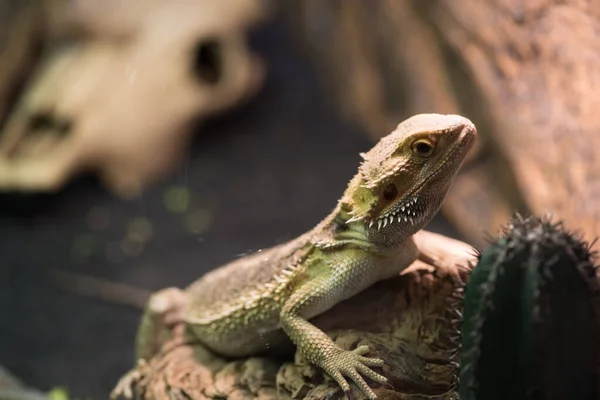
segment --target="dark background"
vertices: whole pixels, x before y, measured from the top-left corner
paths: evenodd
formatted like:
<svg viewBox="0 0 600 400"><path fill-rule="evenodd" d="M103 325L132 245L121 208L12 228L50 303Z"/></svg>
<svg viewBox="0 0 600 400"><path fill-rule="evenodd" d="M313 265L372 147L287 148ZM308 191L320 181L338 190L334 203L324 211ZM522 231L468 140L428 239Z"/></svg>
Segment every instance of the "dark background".
<svg viewBox="0 0 600 400"><path fill-rule="evenodd" d="M267 86L256 100L236 111L200 127L191 150L168 181L156 186L139 199L127 202L119 200L105 191L91 178L77 180L58 195L0 195L0 363L32 386L47 390L60 385L68 388L73 397L105 398L116 381L133 363L133 340L141 310L110 302L67 293L60 290L46 277L49 270L65 270L127 283L153 290L172 285L185 286L207 271L243 253L274 245L308 230L332 209L359 165L359 152L368 150L373 144L361 130L342 120L324 98L310 64L303 58L286 31L277 21L252 34L252 47L269 63ZM183 222L186 214L175 214L164 208L164 190L173 185L186 185L192 193L190 211L200 210L211 219L205 230L198 234L189 233ZM153 235L141 254L133 257L123 254L118 247L132 219L146 217L153 225ZM91 209L107 211L111 222L105 230L91 231L88 215ZM439 215L428 228L452 236L458 236ZM75 244L83 242L93 243L92 250L83 256Z"/></svg>

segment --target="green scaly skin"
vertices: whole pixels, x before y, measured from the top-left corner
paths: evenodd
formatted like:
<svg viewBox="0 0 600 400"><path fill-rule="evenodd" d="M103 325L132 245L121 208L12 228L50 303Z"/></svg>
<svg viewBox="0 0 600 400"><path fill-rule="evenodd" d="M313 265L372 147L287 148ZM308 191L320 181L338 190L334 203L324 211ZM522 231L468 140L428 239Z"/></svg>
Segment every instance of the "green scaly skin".
<svg viewBox="0 0 600 400"><path fill-rule="evenodd" d="M153 356L161 345L156 340L161 329L177 322L185 322L190 341L201 343L209 349L223 356L242 357L256 354L279 342L283 331L302 352L308 361L324 369L348 395L351 388L346 378L351 379L369 399L376 399L376 395L362 376L384 384L388 380L371 368L383 366L383 360L364 356L370 351L366 345L351 350L340 349L326 334L310 323L310 319L326 311L338 303L353 296L380 280L395 276L417 259L429 262L435 258L435 249L427 249L426 240L415 240L419 234L432 235L424 230L413 237L437 212L452 181L476 137L476 129L468 119L456 115L420 114L406 120L367 153L361 155L364 160L335 209L312 230L289 242L236 260L203 276L184 291L172 288L157 292L150 299L139 330L137 343L139 359L147 360ZM112 395L125 394L136 372L130 372L117 386Z"/></svg>

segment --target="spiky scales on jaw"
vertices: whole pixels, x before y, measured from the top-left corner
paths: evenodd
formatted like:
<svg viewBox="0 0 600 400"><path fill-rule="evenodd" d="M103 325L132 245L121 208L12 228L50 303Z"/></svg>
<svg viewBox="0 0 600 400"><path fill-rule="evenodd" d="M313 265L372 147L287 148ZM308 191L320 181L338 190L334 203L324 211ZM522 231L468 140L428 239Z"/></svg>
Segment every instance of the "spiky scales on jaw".
<svg viewBox="0 0 600 400"><path fill-rule="evenodd" d="M345 223L362 223L372 235L377 236L378 230L395 229L404 234L415 232L428 222L438 210L453 179L476 136L475 126L467 119L459 115L420 114L403 121L392 133L382 139L367 154L361 154L363 160L358 173L351 182L341 201L341 207L350 217Z"/></svg>

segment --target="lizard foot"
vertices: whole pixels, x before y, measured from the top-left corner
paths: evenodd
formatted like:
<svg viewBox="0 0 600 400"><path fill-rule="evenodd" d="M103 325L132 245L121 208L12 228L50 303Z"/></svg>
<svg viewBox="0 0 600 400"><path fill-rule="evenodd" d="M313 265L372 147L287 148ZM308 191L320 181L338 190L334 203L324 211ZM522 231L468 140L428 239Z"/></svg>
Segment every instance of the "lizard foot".
<svg viewBox="0 0 600 400"><path fill-rule="evenodd" d="M376 395L361 375L362 374L379 383L386 383L389 379L373 371L370 367L380 367L384 365L384 361L377 358L364 357L369 351L369 346L363 345L351 351L344 351L342 350L323 363L322 367L340 386L349 399L351 392L350 386L344 376L349 377L369 399L377 399Z"/></svg>
<svg viewBox="0 0 600 400"><path fill-rule="evenodd" d="M434 273L435 278L443 278L450 277L455 285L460 286L464 286L468 278L468 275L471 269L465 265L457 264L452 265L448 263L437 266Z"/></svg>
<svg viewBox="0 0 600 400"><path fill-rule="evenodd" d="M110 394L110 399L115 400L121 397L128 399L132 399L134 396L132 391L132 387L142 378L141 368L145 362L144 360L140 360L137 367L131 370L124 375L118 382Z"/></svg>

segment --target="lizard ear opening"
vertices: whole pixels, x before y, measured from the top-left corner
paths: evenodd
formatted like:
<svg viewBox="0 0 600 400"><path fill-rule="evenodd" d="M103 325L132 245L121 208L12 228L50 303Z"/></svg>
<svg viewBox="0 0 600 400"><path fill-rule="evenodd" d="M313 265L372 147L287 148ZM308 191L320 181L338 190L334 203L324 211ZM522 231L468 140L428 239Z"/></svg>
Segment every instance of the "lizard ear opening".
<svg viewBox="0 0 600 400"><path fill-rule="evenodd" d="M398 195L398 191L397 187L394 183L390 183L385 187L383 192L383 196L386 201L390 202L396 199Z"/></svg>

